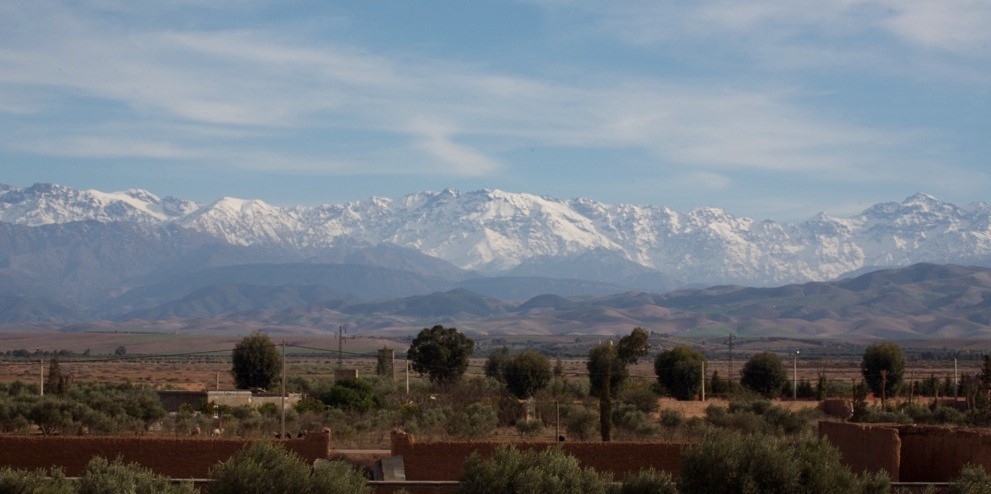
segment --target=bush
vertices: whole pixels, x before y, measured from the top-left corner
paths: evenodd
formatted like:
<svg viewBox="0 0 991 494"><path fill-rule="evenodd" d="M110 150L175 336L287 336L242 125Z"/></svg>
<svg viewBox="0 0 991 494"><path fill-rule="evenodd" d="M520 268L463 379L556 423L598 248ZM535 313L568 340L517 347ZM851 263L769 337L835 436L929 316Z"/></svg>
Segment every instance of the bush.
<svg viewBox="0 0 991 494"><path fill-rule="evenodd" d="M571 406L566 408L562 408L563 419L565 423L568 436L583 441L589 440L593 438L598 430L598 414L587 407L583 406Z"/></svg>
<svg viewBox="0 0 991 494"><path fill-rule="evenodd" d="M0 492L7 493L28 494L32 493L47 494L73 494L77 492L76 484L66 478L61 470L55 469L50 471L42 470L35 470L29 471L12 469L8 467L0 467Z"/></svg>
<svg viewBox="0 0 991 494"><path fill-rule="evenodd" d="M515 427L521 436L522 437L532 437L540 434L544 429L544 423L539 419L532 419L530 420L523 420L516 422Z"/></svg>
<svg viewBox="0 0 991 494"><path fill-rule="evenodd" d="M670 474L666 472L658 472L652 468L648 468L629 476L623 481L618 494L678 494L677 487Z"/></svg>
<svg viewBox="0 0 991 494"><path fill-rule="evenodd" d="M991 494L991 480L983 467L967 464L961 471L958 477L953 480L948 490L948 494Z"/></svg>
<svg viewBox="0 0 991 494"><path fill-rule="evenodd" d="M680 426L684 421L684 415L680 411L669 409L661 410L659 421L662 426L672 428Z"/></svg>
<svg viewBox="0 0 991 494"><path fill-rule="evenodd" d="M366 479L358 472L353 469L348 463L341 461L330 461L314 467L310 479L310 493L315 494L369 494L373 490L367 486Z"/></svg>
<svg viewBox="0 0 991 494"><path fill-rule="evenodd" d="M577 493L606 494L609 484L591 468L582 468L577 459L568 455L558 448L551 447L540 451L520 451L512 446L499 446L489 460L482 460L478 453L473 453L465 463L460 492L474 494L509 494L513 493L552 494L564 494Z"/></svg>
<svg viewBox="0 0 991 494"><path fill-rule="evenodd" d="M619 394L619 400L624 403L632 405L641 412L648 413L652 413L657 411L659 407L657 396L654 391L652 386L642 381L629 382Z"/></svg>
<svg viewBox="0 0 991 494"><path fill-rule="evenodd" d="M683 466L680 486L683 493L742 493L746 492L777 493L843 493L856 492L860 487L859 481L840 461L839 453L823 439L805 439L795 442L768 435L718 432L706 434L703 440L686 448L683 453Z"/></svg>
<svg viewBox="0 0 991 494"><path fill-rule="evenodd" d="M168 478L160 476L136 463L126 464L119 458L112 462L100 457L95 457L88 463L83 476L79 479L78 488L78 494L100 494L121 493L144 494L192 494L197 492L191 484L173 484Z"/></svg>
<svg viewBox="0 0 991 494"><path fill-rule="evenodd" d="M284 492L322 494L326 493L339 494L359 493L364 494L371 492L362 476L345 464L333 462L329 465L312 469L295 453L287 451L281 446L265 442L257 442L243 449L226 461L213 468L210 473L210 478L214 480L206 489L207 494L268 494Z"/></svg>
<svg viewBox="0 0 991 494"><path fill-rule="evenodd" d="M495 409L491 406L485 403L472 403L466 407L455 412L446 425L446 429L449 434L458 438L481 438L490 435L496 428L498 424L498 415Z"/></svg>
<svg viewBox="0 0 991 494"><path fill-rule="evenodd" d="M359 412L363 413L375 408L381 404L382 398L376 394L372 385L364 380L352 378L339 380L328 392L320 396L321 401L327 405L347 411Z"/></svg>
<svg viewBox="0 0 991 494"><path fill-rule="evenodd" d="M613 411L613 422L618 428L639 439L649 437L659 433L660 429L658 425L652 420L649 415L639 410L631 404L624 403L616 407Z"/></svg>

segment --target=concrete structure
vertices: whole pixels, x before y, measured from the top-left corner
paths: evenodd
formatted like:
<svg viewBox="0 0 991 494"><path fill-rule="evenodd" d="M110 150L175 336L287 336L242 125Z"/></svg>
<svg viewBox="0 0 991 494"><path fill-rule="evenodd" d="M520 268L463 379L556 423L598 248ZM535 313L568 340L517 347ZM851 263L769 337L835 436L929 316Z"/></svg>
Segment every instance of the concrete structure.
<svg viewBox="0 0 991 494"><path fill-rule="evenodd" d="M243 390L234 391L157 391L158 395L165 409L170 412L178 412L184 404L195 410L202 410L205 404L211 403L224 406L237 406L248 405L256 408L266 403L271 403L279 407L282 401L280 394L264 393L255 393ZM291 408L299 402L302 396L298 393L289 393L286 397L286 407Z"/></svg>

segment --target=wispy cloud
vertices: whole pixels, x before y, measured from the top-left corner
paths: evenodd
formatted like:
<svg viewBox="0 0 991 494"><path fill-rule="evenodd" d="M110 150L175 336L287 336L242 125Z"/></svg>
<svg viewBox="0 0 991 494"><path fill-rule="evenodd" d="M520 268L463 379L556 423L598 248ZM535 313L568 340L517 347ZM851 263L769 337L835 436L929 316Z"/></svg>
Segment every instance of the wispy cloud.
<svg viewBox="0 0 991 494"><path fill-rule="evenodd" d="M789 84L728 85L714 81L677 80L618 72L580 79L542 76L539 71L522 74L430 56L376 52L357 46L280 30L251 27L187 29L148 23L107 22L102 10L40 2L10 2L0 8L0 111L30 113L55 123L33 126L21 144L7 140L7 147L60 156L129 157L217 162L245 169L337 174L419 173L471 177L493 177L507 170L499 153L531 146L636 150L662 165L677 167L691 183L712 190L728 187L727 170L749 169L862 179L865 165L905 155L901 147L920 140L917 131L879 128L828 118L802 105L803 92ZM729 35L751 47L752 56L799 64L815 46L799 45L800 52L786 53L777 41L796 38L795 25L828 39L849 35L829 32L832 20L857 18L852 35L878 28L909 42L967 53L983 36L953 10L939 28L919 25L918 16L932 8L921 2L850 1L799 4L787 2L637 3L599 7L581 4L598 17L598 28L632 43L646 44ZM81 101L105 110L85 117L85 125L60 123L59 114L77 111ZM116 16L141 16L120 2L104 6ZM825 46L821 59L850 64L850 58ZM10 103L25 95L45 105Z"/></svg>

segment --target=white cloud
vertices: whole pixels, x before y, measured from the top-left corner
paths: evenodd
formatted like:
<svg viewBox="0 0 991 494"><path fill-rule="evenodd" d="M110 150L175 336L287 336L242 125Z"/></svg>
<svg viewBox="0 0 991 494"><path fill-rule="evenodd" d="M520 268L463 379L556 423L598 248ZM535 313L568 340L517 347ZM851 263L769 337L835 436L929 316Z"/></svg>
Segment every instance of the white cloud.
<svg viewBox="0 0 991 494"><path fill-rule="evenodd" d="M112 157L137 156L223 162L249 169L293 170L345 174L382 173L434 173L473 177L490 176L504 169L496 157L500 151L533 145L640 150L662 162L697 168L698 183L717 188L725 185L720 169L752 169L856 175L860 166L890 156L894 146L909 140L904 134L833 121L802 109L799 94L762 86L729 89L722 83L676 82L617 74L563 81L521 76L438 59L381 55L338 43L312 40L292 33L245 29L221 30L138 29L104 23L97 15L60 8L0 6L0 31L7 31L0 52L0 103L25 87L47 95L46 108L24 107L43 115L61 111L81 96L102 100L116 109L93 117L95 122L86 129L72 127L41 131L27 139L34 153ZM642 42L684 35L685 24L691 29L741 32L745 37L772 26L785 30L792 21L807 25L842 17L859 2L820 2L816 7L768 2L742 4L728 1L691 9L676 3L650 4L645 11L618 5L605 22ZM321 147L317 136L310 150L258 151L266 139L277 140L294 131L323 137L339 130L373 134L390 150L352 152L350 147Z"/></svg>
<svg viewBox="0 0 991 494"><path fill-rule="evenodd" d="M991 3L983 0L942 0L938 1L918 0L884 0L880 2L892 11L893 15L883 21L883 26L899 37L926 48L934 48L957 53L981 55L987 59L991 40Z"/></svg>
<svg viewBox="0 0 991 494"><path fill-rule="evenodd" d="M440 161L445 171L458 175L467 176L483 176L491 174L499 168L496 162L475 150L463 145L455 143L451 137L454 132L450 127L422 119L416 119L410 123L410 131L419 136L416 142L416 146L427 153L433 158Z"/></svg>

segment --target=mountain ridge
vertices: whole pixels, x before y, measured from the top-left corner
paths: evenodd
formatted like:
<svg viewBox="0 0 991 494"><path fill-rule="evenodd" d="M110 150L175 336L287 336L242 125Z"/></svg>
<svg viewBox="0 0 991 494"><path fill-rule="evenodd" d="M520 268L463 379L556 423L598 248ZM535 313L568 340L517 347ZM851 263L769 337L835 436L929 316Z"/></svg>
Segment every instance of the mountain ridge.
<svg viewBox="0 0 991 494"><path fill-rule="evenodd" d="M36 227L86 220L159 226L172 225L207 235L225 244L285 251L287 257L302 259L315 257L342 244L393 245L448 262L458 269L492 275L562 276L653 290L722 284L765 286L834 279L859 270L924 262L991 265L991 207L982 202L960 207L919 192L900 202L881 202L849 217L835 217L822 213L797 224L737 217L724 210L708 207L681 213L661 206L612 205L585 198L563 199L497 190L418 192L396 199L375 197L347 203L283 208L260 201L225 197L208 204L158 196L140 189L118 192L80 191L52 184L36 184L28 188L0 187L0 222Z"/></svg>

